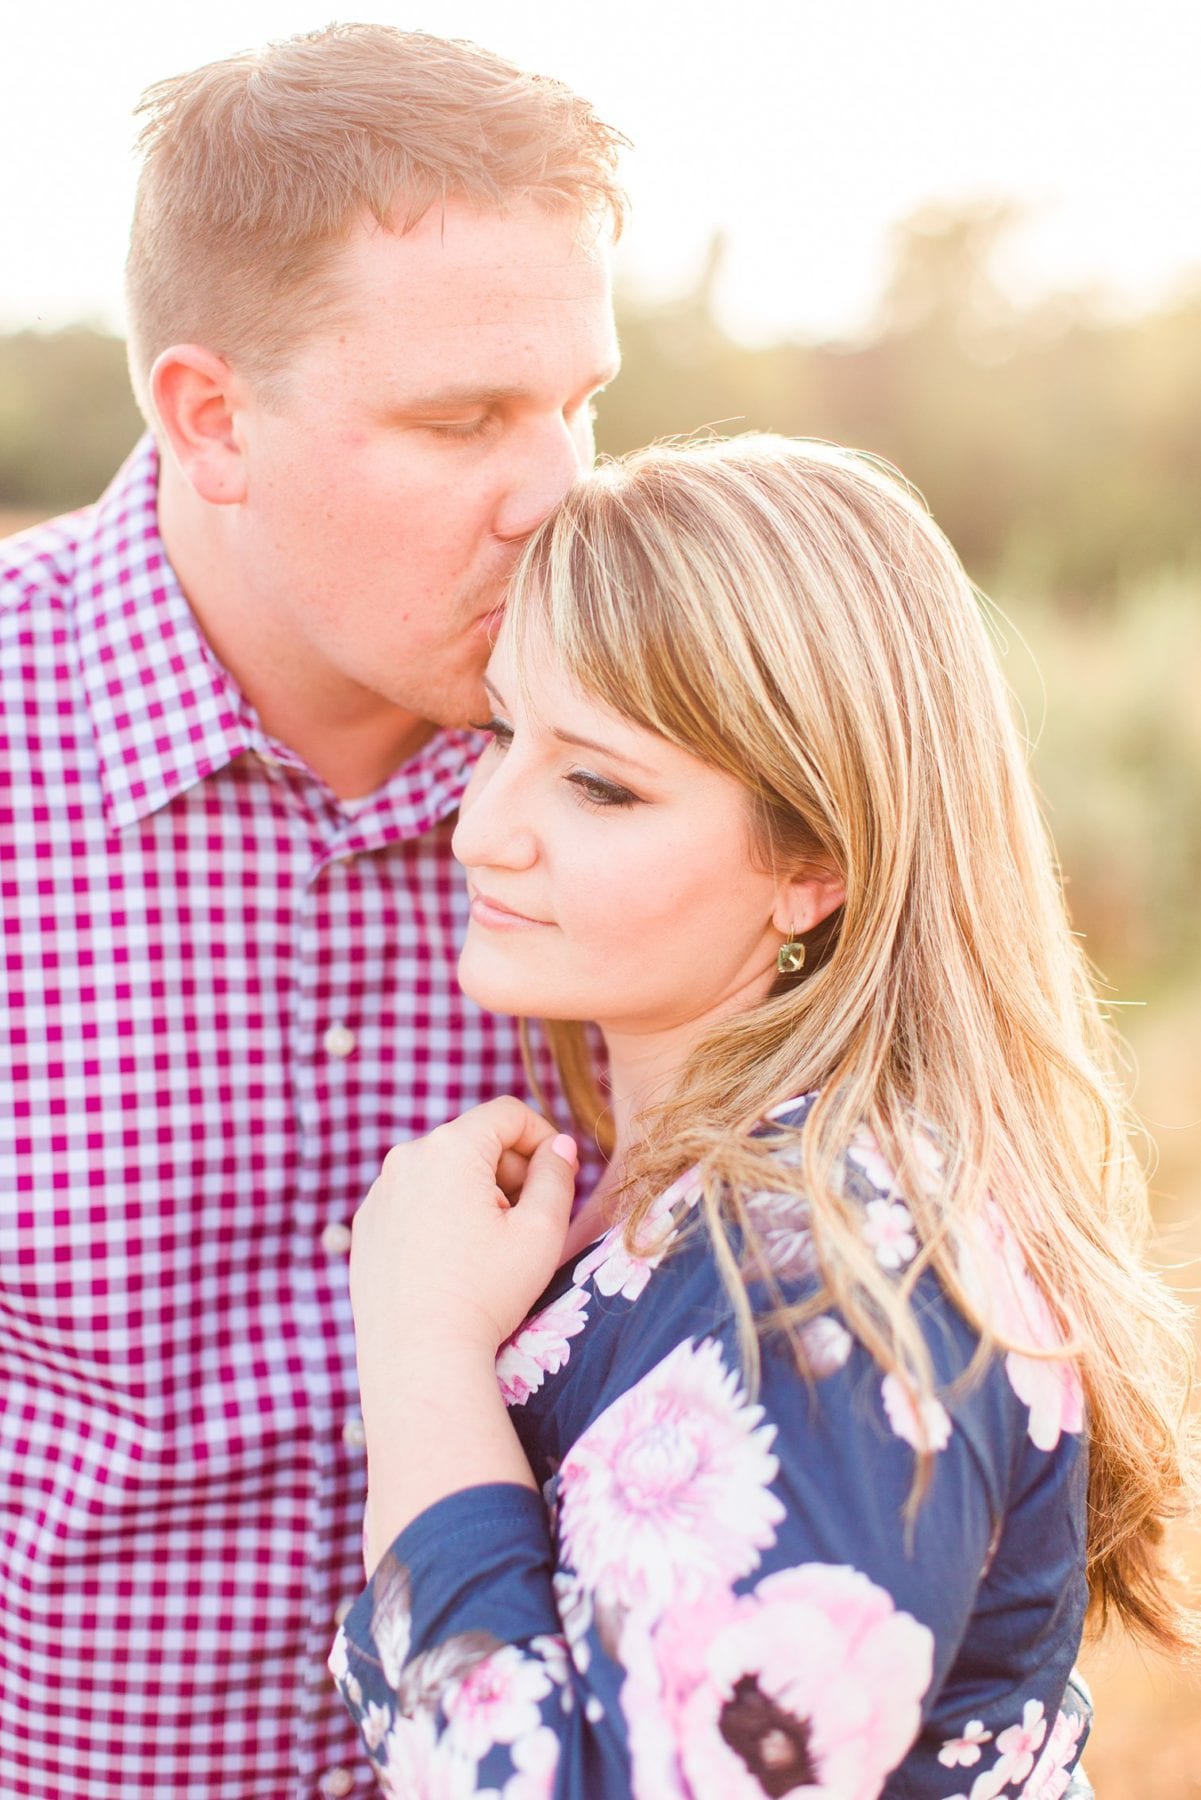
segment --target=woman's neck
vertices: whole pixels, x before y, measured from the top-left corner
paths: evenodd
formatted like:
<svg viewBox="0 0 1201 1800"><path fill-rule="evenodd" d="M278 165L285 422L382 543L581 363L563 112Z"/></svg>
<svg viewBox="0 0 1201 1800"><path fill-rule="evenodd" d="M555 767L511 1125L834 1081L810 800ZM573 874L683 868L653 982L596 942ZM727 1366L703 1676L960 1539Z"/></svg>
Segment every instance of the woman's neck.
<svg viewBox="0 0 1201 1800"><path fill-rule="evenodd" d="M694 1024L671 1031L640 1035L602 1031L608 1058L610 1102L615 1138L613 1165L626 1161L640 1132L639 1120L650 1109L666 1100L672 1093L700 1032Z"/></svg>
<svg viewBox="0 0 1201 1800"><path fill-rule="evenodd" d="M568 1240L569 1255L602 1234L615 1220L627 1165L641 1134L641 1121L646 1112L669 1097L701 1030L694 1024L674 1031L642 1035L602 1031L608 1057L609 1106L614 1128L614 1148L595 1188L575 1214Z"/></svg>

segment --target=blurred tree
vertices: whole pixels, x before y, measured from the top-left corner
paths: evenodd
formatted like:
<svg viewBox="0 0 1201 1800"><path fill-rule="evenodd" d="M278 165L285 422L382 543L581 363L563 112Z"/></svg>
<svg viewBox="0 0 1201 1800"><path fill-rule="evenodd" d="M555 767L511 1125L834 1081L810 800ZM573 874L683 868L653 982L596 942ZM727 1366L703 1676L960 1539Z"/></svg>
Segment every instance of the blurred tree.
<svg viewBox="0 0 1201 1800"><path fill-rule="evenodd" d="M648 304L627 291L619 297L626 371L602 403L601 447L617 453L658 436L702 429L772 429L855 444L892 459L921 490L978 577L1035 586L1069 604L1107 602L1128 582L1165 566L1185 571L1201 561L1201 288L1171 308L1128 323L1113 323L1085 296L1060 296L1023 312L1006 297L995 276L1000 250L1021 215L1000 201L980 207L922 210L894 234L893 265L871 332L863 343L816 345L792 342L752 350L728 340L715 320L711 297L723 247L718 239L695 287L669 303Z"/></svg>
<svg viewBox="0 0 1201 1800"><path fill-rule="evenodd" d="M122 340L81 325L53 333L25 332L0 339L0 508L60 510L89 502L102 490L144 427L130 391Z"/></svg>
<svg viewBox="0 0 1201 1800"><path fill-rule="evenodd" d="M995 263L1001 242L1023 215L1012 201L994 201L966 207L931 206L921 209L894 228L892 266L878 307L875 336L904 337L916 332L987 358L1021 328L1021 315L996 282Z"/></svg>

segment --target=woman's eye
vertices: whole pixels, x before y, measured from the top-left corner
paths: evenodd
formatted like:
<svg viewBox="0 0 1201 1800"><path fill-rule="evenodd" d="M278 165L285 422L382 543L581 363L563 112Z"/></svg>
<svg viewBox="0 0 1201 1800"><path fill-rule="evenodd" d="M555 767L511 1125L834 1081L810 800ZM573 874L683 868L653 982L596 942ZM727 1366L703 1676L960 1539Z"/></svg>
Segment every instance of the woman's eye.
<svg viewBox="0 0 1201 1800"><path fill-rule="evenodd" d="M587 802L592 805L607 808L632 806L640 803L639 797L630 790L614 783L582 771L575 771L568 778Z"/></svg>
<svg viewBox="0 0 1201 1800"><path fill-rule="evenodd" d="M494 717L482 722L469 722L469 728L490 737L494 745L500 748L507 748L512 741L514 734L512 726Z"/></svg>

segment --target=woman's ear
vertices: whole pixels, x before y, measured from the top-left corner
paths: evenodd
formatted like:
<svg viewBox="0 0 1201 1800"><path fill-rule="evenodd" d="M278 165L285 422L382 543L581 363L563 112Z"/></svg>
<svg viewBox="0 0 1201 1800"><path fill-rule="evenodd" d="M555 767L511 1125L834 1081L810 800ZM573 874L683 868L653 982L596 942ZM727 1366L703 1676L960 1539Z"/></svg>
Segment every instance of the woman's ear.
<svg viewBox="0 0 1201 1800"><path fill-rule="evenodd" d="M812 865L801 873L780 882L772 915L773 924L784 938L800 937L817 927L845 901L845 882L841 873L831 867Z"/></svg>
<svg viewBox="0 0 1201 1800"><path fill-rule="evenodd" d="M158 421L181 472L200 498L212 504L236 504L246 497L245 465L234 427L241 382L224 359L200 345L174 345L158 356L150 373L150 391Z"/></svg>

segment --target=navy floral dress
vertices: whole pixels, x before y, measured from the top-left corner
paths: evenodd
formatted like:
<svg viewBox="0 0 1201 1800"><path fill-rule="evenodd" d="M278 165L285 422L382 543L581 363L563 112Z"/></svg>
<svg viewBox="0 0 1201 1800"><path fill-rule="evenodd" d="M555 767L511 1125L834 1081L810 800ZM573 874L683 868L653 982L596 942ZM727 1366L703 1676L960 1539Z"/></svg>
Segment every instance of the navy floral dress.
<svg viewBox="0 0 1201 1800"><path fill-rule="evenodd" d="M928 1273L914 1295L942 1395L918 1411L900 1380L882 1372L831 1311L803 1328L813 1383L806 1386L784 1341L765 1336L758 1397L746 1394L734 1317L702 1229L684 1231L698 1196L688 1175L660 1198L656 1218L682 1240L645 1259L627 1253L617 1229L561 1271L497 1358L497 1378L542 1495L504 1483L473 1487L433 1504L399 1535L339 1633L330 1664L387 1794L420 1799L733 1800L790 1795L812 1800L1060 1799L1089 1792L1074 1773L1087 1726L1088 1703L1071 1677L1084 1614L1085 1449L1080 1379L1066 1359L1000 1353L967 1391L951 1386L970 1360L975 1336ZM980 1294L1008 1339L1035 1350L1057 1345L1052 1318L995 1214L984 1228ZM848 1153L847 1185L861 1207L864 1239L882 1266L900 1276L918 1252L911 1215L875 1145L866 1138ZM785 1293L798 1296L815 1277L806 1205L787 1194L756 1197L757 1227ZM910 1529L903 1513L922 1436L935 1452L932 1481ZM782 1111L782 1123L799 1124L811 1099Z"/></svg>

